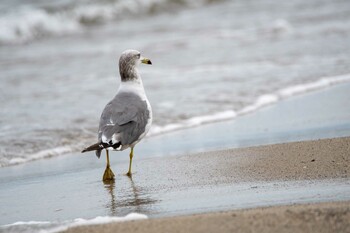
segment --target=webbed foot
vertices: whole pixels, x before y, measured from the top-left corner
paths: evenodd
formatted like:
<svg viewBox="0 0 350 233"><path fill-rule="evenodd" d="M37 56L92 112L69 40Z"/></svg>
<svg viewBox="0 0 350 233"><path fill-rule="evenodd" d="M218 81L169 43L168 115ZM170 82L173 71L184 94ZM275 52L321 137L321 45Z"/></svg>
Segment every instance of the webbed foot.
<svg viewBox="0 0 350 233"><path fill-rule="evenodd" d="M125 175L131 178L132 176L132 175L131 171L128 171Z"/></svg>
<svg viewBox="0 0 350 233"><path fill-rule="evenodd" d="M107 166L104 173L103 177L103 181L109 181L114 180L115 175L114 174L112 170L111 170L109 166Z"/></svg>

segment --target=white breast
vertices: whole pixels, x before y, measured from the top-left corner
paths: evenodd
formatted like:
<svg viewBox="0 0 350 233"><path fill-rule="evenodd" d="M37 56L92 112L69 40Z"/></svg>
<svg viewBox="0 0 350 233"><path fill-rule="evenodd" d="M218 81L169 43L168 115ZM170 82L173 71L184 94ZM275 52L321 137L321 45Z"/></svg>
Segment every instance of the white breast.
<svg viewBox="0 0 350 233"><path fill-rule="evenodd" d="M121 82L118 92L130 92L135 94L139 96L142 100L147 100L148 102L144 89L143 84L141 79L138 80L125 82Z"/></svg>

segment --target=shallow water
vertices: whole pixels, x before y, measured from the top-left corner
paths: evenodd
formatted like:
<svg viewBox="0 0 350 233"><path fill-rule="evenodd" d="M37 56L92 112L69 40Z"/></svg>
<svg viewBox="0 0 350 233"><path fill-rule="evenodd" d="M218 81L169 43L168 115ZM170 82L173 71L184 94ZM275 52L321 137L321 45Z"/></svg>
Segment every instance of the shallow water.
<svg viewBox="0 0 350 233"><path fill-rule="evenodd" d="M0 191L0 203L5 208L1 210L0 231L9 232L42 232L42 230L63 229L67 226L75 226L76 218L93 219L97 216L125 216L130 213L141 213L151 218L212 212L255 207L335 201L348 201L350 188L348 179L311 180L259 182L242 182L225 184L219 181L212 183L203 180L199 177L193 176L187 180L173 177L171 171L155 182L147 176L141 176L142 172L136 173L134 179L122 175L121 169L117 169L116 182L111 184L103 184L99 179L101 172L97 162L81 155L68 158L62 158L65 166L53 167L58 161L50 160L34 162L26 166L4 168L9 171ZM77 161L84 165L77 168ZM123 162L122 166L126 168L127 162ZM43 193L46 197L43 204ZM23 224L18 224L19 219ZM40 172L36 172L39 168Z"/></svg>
<svg viewBox="0 0 350 233"><path fill-rule="evenodd" d="M239 183L235 185L225 185L193 187L189 194L188 189L168 190L150 194L144 192L141 185L132 181L120 183L129 187L128 191L121 192L113 185L105 185L105 193L95 193L96 196L94 202L84 202L84 204L75 203L76 211L69 216L76 216L77 211L81 214L89 212L89 208L94 208L94 212L104 215L114 216L115 215L125 215L126 217L97 217L105 222L96 221L96 218L63 220L61 218L53 220L53 216L62 216L56 212L65 212L66 205L61 209L53 210L54 214L49 214L41 217L46 219L46 221L30 221L18 222L0 226L0 231L9 232L58 232L66 229L70 227L93 224L101 224L116 221L124 221L129 219L126 213L133 211L147 213L147 215L142 214L138 214L136 219L143 219L147 217L153 218L204 213L210 211L226 211L231 210L282 205L301 204L334 201L349 201L348 193L350 189L349 181L344 179L335 179L337 180L315 181L271 182ZM91 188L100 189L99 185L95 184L84 184L85 188ZM45 208L53 209L55 206L48 204ZM103 207L96 205L91 205L91 203L97 203L104 205ZM41 218L37 213L35 218Z"/></svg>
<svg viewBox="0 0 350 233"><path fill-rule="evenodd" d="M79 150L95 140L99 116L104 106L114 95L120 82L116 64L120 53L127 48L135 48L151 59L154 65L140 67L146 91L154 110L154 124L150 134L154 134L193 126L213 121L230 119L288 97L350 80L350 2L345 0L331 1L304 1L280 2L265 0L256 2L238 1L202 1L195 5L188 1L180 1L175 4L170 1L147 1L147 5L128 4L124 1L108 1L97 4L89 1L62 1L49 3L38 0L23 4L19 1L5 1L0 7L2 14L0 18L0 66L1 74L0 98L1 104L0 127L0 166L25 161L28 156L42 158Z"/></svg>

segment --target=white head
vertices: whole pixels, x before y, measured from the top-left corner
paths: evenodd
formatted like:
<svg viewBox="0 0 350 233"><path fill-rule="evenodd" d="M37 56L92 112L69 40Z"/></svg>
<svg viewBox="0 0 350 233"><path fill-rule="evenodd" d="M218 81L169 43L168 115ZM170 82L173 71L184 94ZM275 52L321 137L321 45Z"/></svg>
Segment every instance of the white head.
<svg viewBox="0 0 350 233"><path fill-rule="evenodd" d="M134 50L128 49L130 50L126 50L121 54L119 62L120 64L121 62L123 63L125 62L131 64L137 65L141 63L148 64L152 64L150 60L146 58L142 57L140 52L136 50Z"/></svg>
<svg viewBox="0 0 350 233"><path fill-rule="evenodd" d="M137 65L141 63L148 64L152 64L150 60L147 58L142 57L139 51L135 50L125 50L121 55L119 61L119 70L122 82L123 81L128 81L133 80L138 78L138 74L136 68Z"/></svg>

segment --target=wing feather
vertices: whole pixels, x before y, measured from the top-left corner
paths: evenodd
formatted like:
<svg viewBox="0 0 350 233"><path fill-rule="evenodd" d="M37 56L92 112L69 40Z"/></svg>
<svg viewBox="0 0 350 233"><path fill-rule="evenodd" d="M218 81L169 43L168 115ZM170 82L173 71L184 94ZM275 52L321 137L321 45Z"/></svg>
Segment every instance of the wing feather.
<svg viewBox="0 0 350 233"><path fill-rule="evenodd" d="M141 134L145 131L146 124L150 114L147 108L147 102L142 100L139 96L131 93L118 93L113 100L108 103L102 113L100 121L99 130L99 134L98 138L100 142L110 143L109 142L115 143L120 142L124 145L130 144L137 140Z"/></svg>

